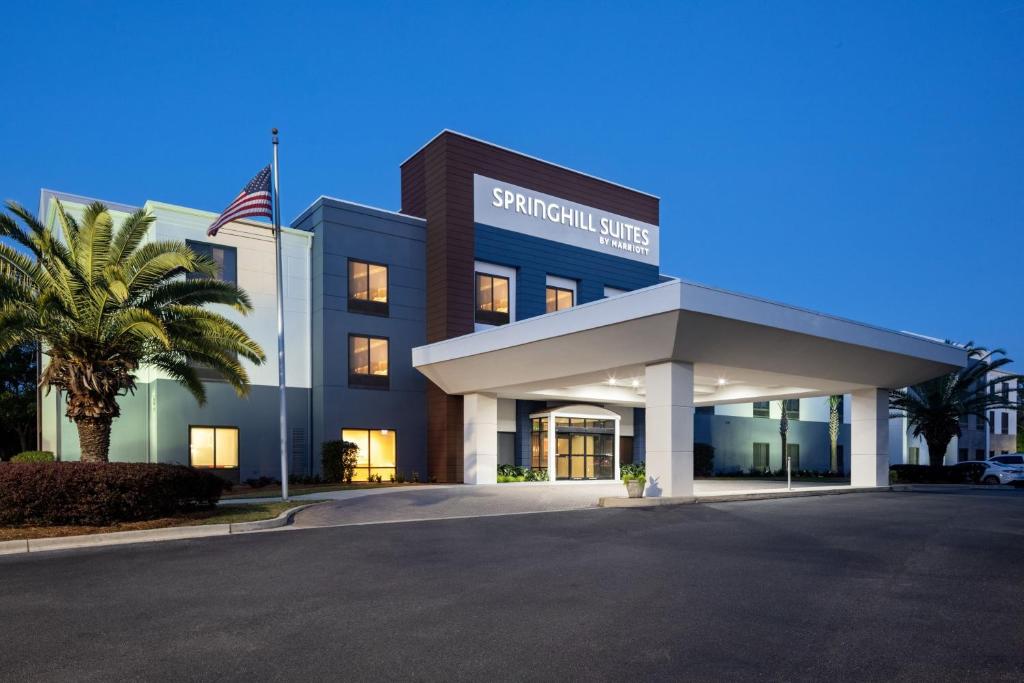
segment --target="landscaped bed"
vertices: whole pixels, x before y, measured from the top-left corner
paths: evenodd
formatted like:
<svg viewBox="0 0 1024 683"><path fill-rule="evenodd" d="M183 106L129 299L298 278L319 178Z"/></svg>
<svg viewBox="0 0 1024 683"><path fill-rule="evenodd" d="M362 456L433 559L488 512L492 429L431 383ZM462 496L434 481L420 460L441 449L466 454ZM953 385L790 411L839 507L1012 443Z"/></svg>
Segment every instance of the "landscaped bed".
<svg viewBox="0 0 1024 683"><path fill-rule="evenodd" d="M18 540L83 535L128 531L148 530L173 527L248 522L274 518L286 510L303 505L317 503L325 501L288 501L240 505L220 506L211 510L200 510L178 514L174 516L140 521L118 523L104 526L22 526L0 527L0 541Z"/></svg>

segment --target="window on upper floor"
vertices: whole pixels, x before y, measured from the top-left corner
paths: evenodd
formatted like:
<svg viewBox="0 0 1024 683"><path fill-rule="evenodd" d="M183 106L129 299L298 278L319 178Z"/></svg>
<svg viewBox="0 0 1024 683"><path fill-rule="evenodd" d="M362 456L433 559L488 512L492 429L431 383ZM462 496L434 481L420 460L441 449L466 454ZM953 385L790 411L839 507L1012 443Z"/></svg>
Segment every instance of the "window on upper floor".
<svg viewBox="0 0 1024 683"><path fill-rule="evenodd" d="M388 338L365 335L351 334L349 338L349 387L388 389L389 385L389 342Z"/></svg>
<svg viewBox="0 0 1024 683"><path fill-rule="evenodd" d="M186 244L194 253L212 259L217 265L216 279L227 282L237 284L237 252L235 248L216 244L187 240ZM200 279L208 277L201 273L191 272L186 274L187 279Z"/></svg>
<svg viewBox="0 0 1024 683"><path fill-rule="evenodd" d="M510 277L483 272L476 272L475 321L480 324L495 325L507 324L510 320Z"/></svg>
<svg viewBox="0 0 1024 683"><path fill-rule="evenodd" d="M389 292L388 269L386 265L352 259L348 260L348 311L386 316L389 314Z"/></svg>
<svg viewBox="0 0 1024 683"><path fill-rule="evenodd" d="M1001 434L1005 435L1009 433L1009 413L1003 412L1000 419L1001 425Z"/></svg>
<svg viewBox="0 0 1024 683"><path fill-rule="evenodd" d="M995 433L995 414L993 410L988 413L989 431L992 435Z"/></svg>
<svg viewBox="0 0 1024 683"><path fill-rule="evenodd" d="M753 417L758 418L768 418L770 415L770 403L766 401L753 402Z"/></svg>
<svg viewBox="0 0 1024 683"><path fill-rule="evenodd" d="M791 420L800 420L800 403L799 399L786 399L783 406L786 412L786 417Z"/></svg>
<svg viewBox="0 0 1024 683"><path fill-rule="evenodd" d="M551 286L546 286L546 312L549 313L570 308L574 305L574 294L572 290Z"/></svg>
<svg viewBox="0 0 1024 683"><path fill-rule="evenodd" d="M217 271L214 277L218 280L237 284L237 252L235 248L211 243L187 240L186 244L194 253L211 259L217 264ZM220 372L204 364L198 363L190 363L201 381L224 382L224 377ZM191 280L208 278L204 273L190 272L186 274L186 279ZM228 355L237 361L237 354L231 350Z"/></svg>

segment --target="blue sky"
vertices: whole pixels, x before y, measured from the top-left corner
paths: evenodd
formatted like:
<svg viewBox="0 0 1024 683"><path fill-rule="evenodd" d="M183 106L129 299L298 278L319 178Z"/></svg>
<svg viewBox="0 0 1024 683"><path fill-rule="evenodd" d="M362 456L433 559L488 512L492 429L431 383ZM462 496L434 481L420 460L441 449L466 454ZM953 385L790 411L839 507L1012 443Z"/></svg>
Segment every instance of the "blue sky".
<svg viewBox="0 0 1024 683"><path fill-rule="evenodd" d="M8 6L1 72L7 88L1 119L0 195L36 208L42 186L132 204L148 198L219 211L269 157L269 127L282 128L282 214L288 221L321 193L394 209L399 207L399 163L440 130L447 127L661 196L663 272L897 329L1006 347L1015 358L1024 356L1020 263L1024 245L1024 0L960 2L394 3L51 3Z"/></svg>

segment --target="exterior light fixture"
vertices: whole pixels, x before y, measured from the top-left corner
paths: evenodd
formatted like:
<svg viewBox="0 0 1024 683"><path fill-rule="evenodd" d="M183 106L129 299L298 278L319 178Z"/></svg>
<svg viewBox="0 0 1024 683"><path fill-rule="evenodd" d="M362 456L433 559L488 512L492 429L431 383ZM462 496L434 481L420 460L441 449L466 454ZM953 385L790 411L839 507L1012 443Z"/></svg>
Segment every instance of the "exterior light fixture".
<svg viewBox="0 0 1024 683"><path fill-rule="evenodd" d="M615 386L617 382L616 378L614 377L610 377L607 381L610 386Z"/></svg>
<svg viewBox="0 0 1024 683"><path fill-rule="evenodd" d="M638 388L640 383L638 379L634 378L631 383L632 388L636 389L637 388Z"/></svg>
<svg viewBox="0 0 1024 683"><path fill-rule="evenodd" d="M721 386L725 385L728 381L724 378L719 377L717 381L718 385Z"/></svg>

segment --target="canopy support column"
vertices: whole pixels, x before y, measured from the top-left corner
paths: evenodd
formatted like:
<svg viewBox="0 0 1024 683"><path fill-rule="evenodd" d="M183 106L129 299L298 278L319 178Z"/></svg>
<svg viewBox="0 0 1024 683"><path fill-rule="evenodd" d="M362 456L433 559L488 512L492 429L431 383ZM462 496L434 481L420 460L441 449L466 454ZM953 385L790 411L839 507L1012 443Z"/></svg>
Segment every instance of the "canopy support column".
<svg viewBox="0 0 1024 683"><path fill-rule="evenodd" d="M645 375L646 397L646 497L693 497L694 372L692 363L670 361L646 366Z"/></svg>

